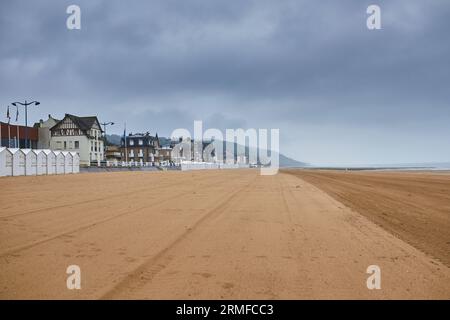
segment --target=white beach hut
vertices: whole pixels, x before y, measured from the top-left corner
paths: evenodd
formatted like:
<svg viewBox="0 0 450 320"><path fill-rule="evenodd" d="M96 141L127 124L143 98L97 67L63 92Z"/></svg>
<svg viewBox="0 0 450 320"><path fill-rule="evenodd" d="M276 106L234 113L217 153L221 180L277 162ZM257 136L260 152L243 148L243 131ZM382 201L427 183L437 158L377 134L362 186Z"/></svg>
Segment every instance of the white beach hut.
<svg viewBox="0 0 450 320"><path fill-rule="evenodd" d="M47 157L46 153L42 150L34 150L32 151L36 154L37 162L37 167L36 174L39 175L43 175L47 174Z"/></svg>
<svg viewBox="0 0 450 320"><path fill-rule="evenodd" d="M49 175L56 174L56 166L57 168L56 161L56 154L51 150L46 149L42 151L46 154L47 160L47 169L46 173Z"/></svg>
<svg viewBox="0 0 450 320"><path fill-rule="evenodd" d="M22 150L25 155L25 175L36 175L37 173L37 157L36 153L34 153L32 149L22 149Z"/></svg>
<svg viewBox="0 0 450 320"><path fill-rule="evenodd" d="M13 148L8 149L10 150L13 156L13 162L12 160L13 170L13 176L18 176L25 175L25 154L21 149Z"/></svg>
<svg viewBox="0 0 450 320"><path fill-rule="evenodd" d="M12 176L13 174L13 156L12 152L8 149L4 147L0 147L0 176Z"/></svg>
<svg viewBox="0 0 450 320"><path fill-rule="evenodd" d="M73 159L73 173L79 173L80 169L80 161L79 154L76 152L71 152Z"/></svg>
<svg viewBox="0 0 450 320"><path fill-rule="evenodd" d="M62 152L65 158L65 172L66 174L73 173L73 156L71 152Z"/></svg>
<svg viewBox="0 0 450 320"><path fill-rule="evenodd" d="M56 174L64 174L65 172L65 157L62 151L54 151L56 156Z"/></svg>

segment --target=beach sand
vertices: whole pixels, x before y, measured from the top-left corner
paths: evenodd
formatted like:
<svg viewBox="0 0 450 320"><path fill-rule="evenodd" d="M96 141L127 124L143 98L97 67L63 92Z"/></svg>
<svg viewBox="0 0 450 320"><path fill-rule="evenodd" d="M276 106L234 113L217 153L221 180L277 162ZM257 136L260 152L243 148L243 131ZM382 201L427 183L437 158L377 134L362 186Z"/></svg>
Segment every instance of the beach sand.
<svg viewBox="0 0 450 320"><path fill-rule="evenodd" d="M0 179L0 298L7 299L343 299L450 299L449 240L450 176L424 173L358 173L303 171L283 171L274 176L260 176L258 169L184 172L126 172L30 177L9 177ZM81 290L68 290L66 268L71 265L79 265L81 272ZM366 271L371 264L381 268L381 290L369 290L365 282L369 276Z"/></svg>

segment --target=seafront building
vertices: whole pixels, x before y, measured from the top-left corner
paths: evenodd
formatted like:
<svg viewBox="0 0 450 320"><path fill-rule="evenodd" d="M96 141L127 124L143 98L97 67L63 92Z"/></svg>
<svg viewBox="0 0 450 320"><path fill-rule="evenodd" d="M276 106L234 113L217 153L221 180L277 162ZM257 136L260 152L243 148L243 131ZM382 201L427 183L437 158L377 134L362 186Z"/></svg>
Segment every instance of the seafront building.
<svg viewBox="0 0 450 320"><path fill-rule="evenodd" d="M0 147L15 148L26 148L27 146L32 149L37 148L38 144L38 131L36 128L23 126L0 122ZM28 144L25 142L28 138Z"/></svg>
<svg viewBox="0 0 450 320"><path fill-rule="evenodd" d="M53 118L50 113L47 120L40 119L40 121L34 124L34 128L37 128L38 134L38 141L37 148L40 149L49 149L50 147L51 136L50 129L51 128L57 124L60 120Z"/></svg>
<svg viewBox="0 0 450 320"><path fill-rule="evenodd" d="M153 165L159 165L160 161L162 160L159 152L161 148L157 132L155 136L151 136L149 132L144 133L131 133L121 139L121 149L122 161L132 161L140 163L145 163L147 162Z"/></svg>
<svg viewBox="0 0 450 320"><path fill-rule="evenodd" d="M104 160L104 144L101 127L97 117L96 116L80 117L69 114L65 114L64 118L55 125L49 129L51 134L50 143L50 149L55 150L77 152L80 157L80 166L90 166L92 162L98 164L99 162Z"/></svg>

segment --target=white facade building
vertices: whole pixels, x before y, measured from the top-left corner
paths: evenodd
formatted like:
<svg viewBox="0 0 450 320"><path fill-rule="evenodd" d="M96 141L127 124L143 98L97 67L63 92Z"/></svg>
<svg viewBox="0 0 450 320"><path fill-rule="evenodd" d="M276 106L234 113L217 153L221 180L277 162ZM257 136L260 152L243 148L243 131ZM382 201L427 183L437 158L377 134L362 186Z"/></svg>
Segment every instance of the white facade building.
<svg viewBox="0 0 450 320"><path fill-rule="evenodd" d="M53 118L49 113L48 118L48 119L44 121L42 119L38 122L34 124L34 127L38 129L38 139L37 148L40 149L50 149L50 145L51 137L50 128L51 128L57 124L60 120Z"/></svg>
<svg viewBox="0 0 450 320"><path fill-rule="evenodd" d="M51 137L50 146L52 150L57 150L71 152L78 152L80 159L80 165L85 166L89 166L92 161L104 161L104 145L102 137L102 130L99 122L96 116L88 117L78 117L70 114L66 114L65 117L50 129Z"/></svg>

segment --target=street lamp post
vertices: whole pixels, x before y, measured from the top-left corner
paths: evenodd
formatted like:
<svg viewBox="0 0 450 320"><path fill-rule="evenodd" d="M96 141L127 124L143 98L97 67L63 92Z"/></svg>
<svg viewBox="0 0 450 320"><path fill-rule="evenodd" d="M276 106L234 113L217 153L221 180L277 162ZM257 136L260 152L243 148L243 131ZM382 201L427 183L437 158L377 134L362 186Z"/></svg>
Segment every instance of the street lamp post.
<svg viewBox="0 0 450 320"><path fill-rule="evenodd" d="M26 99L24 103L20 102L15 102L11 104L15 106L21 105L25 107L25 147L28 148L28 135L27 118L28 106L33 104L36 106L37 106L41 103L37 101L27 102ZM19 143L19 148L20 146L20 141Z"/></svg>
<svg viewBox="0 0 450 320"><path fill-rule="evenodd" d="M114 122L105 122L100 124L103 126L104 130L104 157L106 157L106 145L107 141L106 132L106 126L110 125L114 125Z"/></svg>

